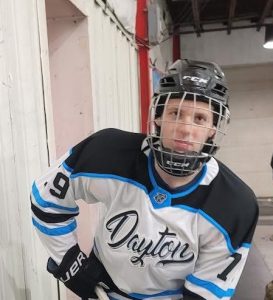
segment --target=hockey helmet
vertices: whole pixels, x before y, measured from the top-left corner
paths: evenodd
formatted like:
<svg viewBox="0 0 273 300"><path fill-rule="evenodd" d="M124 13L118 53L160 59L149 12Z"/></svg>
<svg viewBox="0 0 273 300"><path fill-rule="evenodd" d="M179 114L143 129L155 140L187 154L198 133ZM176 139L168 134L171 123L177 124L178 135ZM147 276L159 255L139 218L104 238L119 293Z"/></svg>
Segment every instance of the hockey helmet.
<svg viewBox="0 0 273 300"><path fill-rule="evenodd" d="M169 174L176 176L187 176L199 170L202 166L219 149L221 141L226 132L230 117L228 106L229 95L226 81L224 73L216 63L196 61L184 59L176 61L168 70L168 73L160 79L158 90L154 95L149 112L147 135L149 144L153 154L160 168ZM212 115L212 123L210 127L206 125L208 130L213 128L215 133L200 145L192 150L177 151L165 145L167 140L180 138L177 132L179 127L187 125L179 117L182 113L183 107L192 100L191 104L192 116L198 109L197 102L203 102L207 103L206 111L210 111ZM165 122L171 123L163 117L165 108L172 103L172 99L180 100L177 106L176 118L171 122L174 128L173 136L164 136L161 129ZM202 124L196 124L192 117L191 128L204 127ZM184 142L197 145L201 141L188 140ZM156 121L160 119L160 123Z"/></svg>

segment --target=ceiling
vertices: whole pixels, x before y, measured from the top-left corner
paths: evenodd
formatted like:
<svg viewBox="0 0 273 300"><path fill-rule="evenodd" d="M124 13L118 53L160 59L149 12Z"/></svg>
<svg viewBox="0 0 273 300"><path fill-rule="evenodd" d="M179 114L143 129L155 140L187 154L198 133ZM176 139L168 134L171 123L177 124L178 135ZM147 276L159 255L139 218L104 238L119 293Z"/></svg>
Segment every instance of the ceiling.
<svg viewBox="0 0 273 300"><path fill-rule="evenodd" d="M229 35L234 29L251 28L256 27L258 31L266 24L273 23L273 0L165 0L172 19L172 25L169 29L170 33L176 32L182 34L196 33L199 37L203 32L216 31L226 31Z"/></svg>

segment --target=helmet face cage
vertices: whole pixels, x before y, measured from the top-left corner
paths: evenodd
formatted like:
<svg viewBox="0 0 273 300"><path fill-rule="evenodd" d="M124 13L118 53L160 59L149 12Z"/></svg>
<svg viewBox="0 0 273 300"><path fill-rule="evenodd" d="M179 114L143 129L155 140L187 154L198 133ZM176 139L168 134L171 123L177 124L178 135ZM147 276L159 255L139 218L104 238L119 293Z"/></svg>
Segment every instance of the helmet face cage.
<svg viewBox="0 0 273 300"><path fill-rule="evenodd" d="M230 117L228 107L219 100L196 93L188 92L171 92L167 93L162 93L153 98L150 108L149 113L147 134L148 138L148 142L159 167L169 174L175 176L187 176L199 171L202 166L219 148L222 140L226 133ZM181 144L185 146L180 147Z"/></svg>

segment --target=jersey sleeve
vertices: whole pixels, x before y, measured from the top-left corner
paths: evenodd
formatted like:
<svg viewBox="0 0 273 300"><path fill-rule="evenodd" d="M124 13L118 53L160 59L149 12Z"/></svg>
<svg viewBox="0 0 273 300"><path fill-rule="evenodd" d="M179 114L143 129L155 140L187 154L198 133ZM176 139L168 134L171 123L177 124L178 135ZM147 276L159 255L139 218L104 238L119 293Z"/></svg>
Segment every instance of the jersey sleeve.
<svg viewBox="0 0 273 300"><path fill-rule="evenodd" d="M77 205L77 200L82 199L88 204L100 202L107 206L111 201L116 188L111 179L114 177L127 177L131 171L130 166L134 164L134 160L135 156L138 151L144 137L143 135L134 135L115 129L103 129L93 134L73 147L71 151L67 153L55 164L48 169L44 175L33 182L31 196L32 206L32 220L40 238L52 259L58 264L60 263L67 250L77 243L77 228L76 217L79 213L79 209ZM129 154L129 158L124 158L125 153ZM106 177L111 180L105 180Z"/></svg>
<svg viewBox="0 0 273 300"><path fill-rule="evenodd" d="M195 267L194 272L186 277L185 286L186 289L206 299L214 300L219 299L225 300L230 299L234 295L236 286L239 280L244 268L251 245L251 241L256 225L258 214L258 210L253 215L251 222L246 227L245 235L237 247L234 247L230 238L230 234L222 227L207 216L205 218L201 217L200 225L203 229L200 238L199 252Z"/></svg>
<svg viewBox="0 0 273 300"><path fill-rule="evenodd" d="M63 257L68 250L77 243L77 226L76 217L79 213L79 208L76 201L82 199L89 203L98 202L91 192L90 186L87 186L86 181L83 181L81 177L73 178L72 173L73 167L66 162L72 159L76 161L77 150L73 155L72 151L65 154L63 157L47 170L45 174L33 182L31 195L32 222L38 234L50 257L59 265Z"/></svg>

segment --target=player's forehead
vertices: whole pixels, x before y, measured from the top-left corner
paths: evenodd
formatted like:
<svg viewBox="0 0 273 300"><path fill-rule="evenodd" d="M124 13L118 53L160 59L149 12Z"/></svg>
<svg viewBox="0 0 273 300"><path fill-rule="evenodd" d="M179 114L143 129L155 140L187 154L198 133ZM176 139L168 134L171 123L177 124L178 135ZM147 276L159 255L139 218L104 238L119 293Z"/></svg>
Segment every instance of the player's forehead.
<svg viewBox="0 0 273 300"><path fill-rule="evenodd" d="M201 101L195 100L197 101L187 99L175 98L171 98L165 103L165 107L168 109L174 108L183 109L189 108L190 109L195 109L206 110L210 111L212 106L212 104L208 102Z"/></svg>

